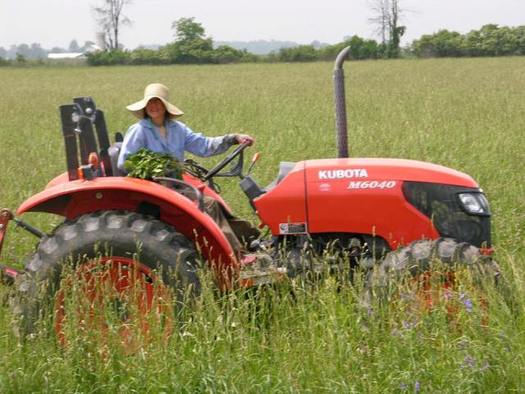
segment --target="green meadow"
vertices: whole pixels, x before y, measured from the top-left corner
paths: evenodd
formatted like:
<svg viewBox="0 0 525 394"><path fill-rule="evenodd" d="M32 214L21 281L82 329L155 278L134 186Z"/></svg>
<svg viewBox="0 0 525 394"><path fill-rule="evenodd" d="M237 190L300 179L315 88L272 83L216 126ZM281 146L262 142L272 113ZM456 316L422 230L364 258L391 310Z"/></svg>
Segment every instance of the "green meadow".
<svg viewBox="0 0 525 394"><path fill-rule="evenodd" d="M38 335L20 344L10 330L11 318L8 308L0 305L0 393L41 392L331 392L525 392L525 188L525 57L502 58L366 61L345 63L350 156L357 157L397 157L433 162L470 174L485 190L491 205L494 254L513 293L514 309L495 291L488 293L488 312L478 305L460 310L457 324L451 326L444 309L415 318L408 308L390 308L371 314L359 305L361 285L339 284L331 278L311 286L293 283L258 294L238 292L219 297L209 285L174 335L166 341L160 338L138 352L126 355L118 345L102 350L80 341L63 349L52 336ZM50 179L66 170L58 107L78 96L91 96L105 113L110 133L125 131L134 120L124 107L141 98L146 84L159 81L170 87L171 101L185 112L182 122L210 136L239 131L253 135L257 143L247 153L261 152L253 176L264 186L276 176L279 162L336 157L331 63L305 64L253 64L214 66L106 67L50 67L0 68L0 206L15 210L25 199L42 190ZM1 261L21 267L37 240L12 225L3 248ZM239 215L257 223L257 219L234 179L219 180L226 200ZM62 218L40 214L26 214L27 221L49 233ZM199 160L210 167L220 158ZM0 301L8 297L8 290L0 287Z"/></svg>

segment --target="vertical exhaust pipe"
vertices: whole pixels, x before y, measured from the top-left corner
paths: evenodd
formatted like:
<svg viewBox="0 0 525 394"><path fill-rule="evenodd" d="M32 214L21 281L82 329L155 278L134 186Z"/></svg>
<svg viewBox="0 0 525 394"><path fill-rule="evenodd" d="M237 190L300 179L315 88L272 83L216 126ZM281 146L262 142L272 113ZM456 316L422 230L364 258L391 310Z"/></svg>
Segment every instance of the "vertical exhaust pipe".
<svg viewBox="0 0 525 394"><path fill-rule="evenodd" d="M350 50L350 45L341 50L336 58L334 70L333 74L335 106L336 124L336 140L339 158L348 158L348 143L347 120L345 95L344 78L344 71L342 66Z"/></svg>

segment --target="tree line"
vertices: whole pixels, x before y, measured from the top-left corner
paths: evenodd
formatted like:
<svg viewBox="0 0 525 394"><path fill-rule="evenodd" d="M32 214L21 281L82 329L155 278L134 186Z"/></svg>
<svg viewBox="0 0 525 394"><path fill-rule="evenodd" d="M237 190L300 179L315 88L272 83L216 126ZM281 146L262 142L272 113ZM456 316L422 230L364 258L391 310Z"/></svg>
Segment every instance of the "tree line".
<svg viewBox="0 0 525 394"><path fill-rule="evenodd" d="M500 27L495 24L487 24L478 30L474 30L466 34L462 34L453 31L443 30L431 35L424 35L419 39L414 41L411 46L410 50L412 54L418 57L469 57L494 56L525 55L525 26L511 27L504 26Z"/></svg>
<svg viewBox="0 0 525 394"><path fill-rule="evenodd" d="M424 35L405 48L394 47L391 37L382 42L362 38L356 35L349 37L339 43L320 47L312 45L301 45L293 47L282 48L267 55L256 55L245 50L239 50L227 45L214 46L213 39L206 36L204 27L192 18L181 18L173 23L174 41L157 49L139 48L132 50L125 50L121 48L87 53L87 63L94 66L101 65L217 64L251 62L304 62L333 60L339 51L346 46L352 47L348 58L356 60L404 57L463 57L525 55L525 26L509 27L490 24L464 34L452 31L442 30L430 35ZM0 65L23 64L28 58L43 56L47 52L37 44L23 45L10 47L10 52L0 48ZM74 39L69 46L69 51L81 51L92 42L87 42L81 47ZM16 51L16 57L12 60L4 59L11 53ZM52 52L61 52L60 48L53 48Z"/></svg>
<svg viewBox="0 0 525 394"><path fill-rule="evenodd" d="M281 49L268 55L257 55L225 45L214 47L212 38L206 37L204 28L192 18L182 18L173 23L176 33L175 41L156 50L140 48L131 51L117 50L89 53L87 61L91 65L134 64L198 64L213 63L217 64L265 61L270 62L307 62L333 60L339 51L346 46L351 47L349 58L356 60L407 57L441 57L525 55L525 26L508 27L489 24L465 34L443 30L431 35L424 35L405 48L393 45L391 39L381 43L371 39L365 39L355 35L347 38L342 42L317 48L312 45L302 45Z"/></svg>

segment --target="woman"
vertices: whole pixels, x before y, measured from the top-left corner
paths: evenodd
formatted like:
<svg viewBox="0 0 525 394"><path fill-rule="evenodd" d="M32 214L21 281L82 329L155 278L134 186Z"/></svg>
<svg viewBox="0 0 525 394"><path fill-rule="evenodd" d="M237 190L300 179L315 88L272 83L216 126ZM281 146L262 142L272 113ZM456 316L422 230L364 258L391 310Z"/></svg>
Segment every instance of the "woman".
<svg viewBox="0 0 525 394"><path fill-rule="evenodd" d="M155 152L171 154L175 158L184 161L184 152L187 151L198 156L205 157L222 153L226 151L234 144L244 143L253 144L254 140L251 136L242 134L229 134L218 137L206 137L199 133L194 133L187 125L175 119L183 115L181 110L169 102L169 91L167 87L159 83L154 83L146 86L143 99L126 107L130 111L140 120L129 128L125 136L118 160L118 166L120 170L125 172L124 163L128 156L136 152L141 148L146 148Z"/></svg>
<svg viewBox="0 0 525 394"><path fill-rule="evenodd" d="M152 151L160 153L168 153L178 160L183 161L185 151L203 157L219 154L224 152L233 145L243 143L253 144L254 140L251 136L242 134L229 134L218 137L206 137L199 133L194 133L187 125L175 119L183 115L183 112L169 101L169 91L167 87L159 83L153 83L146 86L143 99L126 107L130 111L140 120L129 128L124 138L118 160L118 168L125 173L124 163L128 157L142 148L146 148ZM216 221L236 252L242 251L242 245L232 229L221 207L213 198L205 197L204 202L206 212Z"/></svg>

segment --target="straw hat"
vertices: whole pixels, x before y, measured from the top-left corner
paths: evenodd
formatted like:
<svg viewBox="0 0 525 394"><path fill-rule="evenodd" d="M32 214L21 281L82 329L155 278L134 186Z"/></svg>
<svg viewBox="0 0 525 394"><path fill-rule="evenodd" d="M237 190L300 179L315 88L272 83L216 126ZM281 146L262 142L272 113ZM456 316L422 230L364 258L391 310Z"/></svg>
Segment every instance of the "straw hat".
<svg viewBox="0 0 525 394"><path fill-rule="evenodd" d="M169 89L165 85L158 83L153 83L146 86L144 93L144 98L139 101L125 107L137 117L142 120L145 116L145 108L150 99L157 98L161 100L170 116L171 117L178 117L184 114L181 110L174 105L169 102Z"/></svg>

